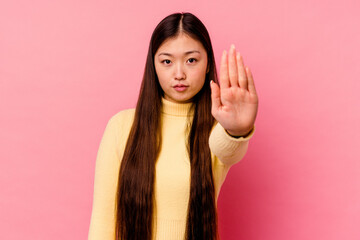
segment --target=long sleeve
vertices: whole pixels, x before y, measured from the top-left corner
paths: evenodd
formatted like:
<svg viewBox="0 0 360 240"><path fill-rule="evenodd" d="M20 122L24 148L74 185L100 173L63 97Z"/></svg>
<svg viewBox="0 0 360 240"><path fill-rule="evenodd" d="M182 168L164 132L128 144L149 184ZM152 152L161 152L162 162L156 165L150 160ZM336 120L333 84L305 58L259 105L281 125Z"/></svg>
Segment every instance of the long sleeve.
<svg viewBox="0 0 360 240"><path fill-rule="evenodd" d="M112 117L108 122L99 146L96 162L94 184L93 206L88 236L88 240L111 240L115 239L115 200L117 185L119 164L120 164L118 151L117 150L118 142L116 118Z"/></svg>
<svg viewBox="0 0 360 240"><path fill-rule="evenodd" d="M220 160L222 164L230 166L238 162L243 158L247 151L248 147L249 141L254 134L255 130L255 125L248 136L246 137L235 138L229 135L221 125L221 124L217 122L210 135L209 140L209 146L212 153Z"/></svg>

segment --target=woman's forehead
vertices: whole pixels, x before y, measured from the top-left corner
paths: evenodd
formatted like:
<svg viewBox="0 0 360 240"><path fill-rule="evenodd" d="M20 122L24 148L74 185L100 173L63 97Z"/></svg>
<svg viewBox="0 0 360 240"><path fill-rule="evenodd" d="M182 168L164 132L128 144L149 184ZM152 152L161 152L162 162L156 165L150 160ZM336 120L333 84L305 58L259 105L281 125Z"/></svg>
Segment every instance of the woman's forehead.
<svg viewBox="0 0 360 240"><path fill-rule="evenodd" d="M206 52L200 41L199 41L188 36L184 34L183 34L174 38L170 38L165 40L160 46L156 54L157 56L162 55L174 56L179 55L187 55L192 53L195 54L206 54Z"/></svg>

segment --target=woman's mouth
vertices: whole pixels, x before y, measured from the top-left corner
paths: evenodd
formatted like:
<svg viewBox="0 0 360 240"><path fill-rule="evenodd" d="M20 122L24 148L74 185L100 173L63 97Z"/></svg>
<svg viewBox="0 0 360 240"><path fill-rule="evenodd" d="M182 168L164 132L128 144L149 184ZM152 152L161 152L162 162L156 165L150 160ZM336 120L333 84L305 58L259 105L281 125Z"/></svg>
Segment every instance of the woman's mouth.
<svg viewBox="0 0 360 240"><path fill-rule="evenodd" d="M179 92L185 91L188 87L188 86L180 84L178 84L174 86L174 89Z"/></svg>

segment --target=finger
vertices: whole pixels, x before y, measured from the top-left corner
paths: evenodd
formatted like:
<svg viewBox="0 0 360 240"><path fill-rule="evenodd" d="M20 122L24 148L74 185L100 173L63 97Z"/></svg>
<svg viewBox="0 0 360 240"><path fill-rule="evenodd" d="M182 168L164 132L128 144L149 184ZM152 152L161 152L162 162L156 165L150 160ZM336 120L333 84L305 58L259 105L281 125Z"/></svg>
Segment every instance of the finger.
<svg viewBox="0 0 360 240"><path fill-rule="evenodd" d="M237 66L239 78L238 76L238 83L240 87L246 90L248 89L248 82L246 74L242 57L240 54L241 53L237 53Z"/></svg>
<svg viewBox="0 0 360 240"><path fill-rule="evenodd" d="M220 87L223 88L229 88L230 86L228 70L227 55L227 53L224 49L221 60L220 73Z"/></svg>
<svg viewBox="0 0 360 240"><path fill-rule="evenodd" d="M238 73L236 61L236 52L234 44L232 44L229 51L228 62L228 69L229 73L230 83L232 87L239 87L238 78Z"/></svg>
<svg viewBox="0 0 360 240"><path fill-rule="evenodd" d="M214 115L221 106L220 89L218 85L212 80L210 81L211 91L212 108L211 111L213 115Z"/></svg>
<svg viewBox="0 0 360 240"><path fill-rule="evenodd" d="M256 94L256 90L253 78L253 76L249 68L247 66L246 69L248 80L248 88L250 93Z"/></svg>

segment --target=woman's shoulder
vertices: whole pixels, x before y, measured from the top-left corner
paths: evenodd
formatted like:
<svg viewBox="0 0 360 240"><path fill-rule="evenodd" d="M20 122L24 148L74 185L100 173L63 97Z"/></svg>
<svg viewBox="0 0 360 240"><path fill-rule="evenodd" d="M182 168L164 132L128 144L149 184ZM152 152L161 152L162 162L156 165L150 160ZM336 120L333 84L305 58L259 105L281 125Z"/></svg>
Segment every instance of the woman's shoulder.
<svg viewBox="0 0 360 240"><path fill-rule="evenodd" d="M117 133L115 134L121 139L126 139L130 131L133 121L135 113L135 108L133 109L125 109L118 112L112 115L108 121L108 125L109 131L113 131Z"/></svg>
<svg viewBox="0 0 360 240"><path fill-rule="evenodd" d="M125 109L120 111L116 113L111 116L109 121L112 121L118 123L130 122L132 123L135 113L135 108L131 108L129 109Z"/></svg>

